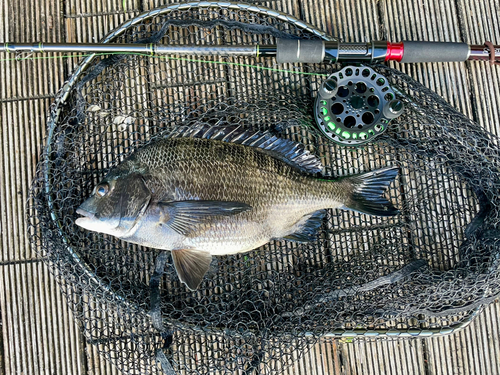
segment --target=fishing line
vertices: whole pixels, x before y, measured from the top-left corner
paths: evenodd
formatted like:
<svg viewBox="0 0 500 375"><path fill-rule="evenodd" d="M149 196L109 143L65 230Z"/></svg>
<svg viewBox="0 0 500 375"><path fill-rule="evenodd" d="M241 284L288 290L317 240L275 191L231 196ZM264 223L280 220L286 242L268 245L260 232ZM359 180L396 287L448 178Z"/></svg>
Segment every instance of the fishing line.
<svg viewBox="0 0 500 375"><path fill-rule="evenodd" d="M298 75L306 75L323 77L327 77L329 75L324 73L306 72L296 71L262 66L256 65L225 61L213 61L201 59L196 59L159 55L155 54L133 53L122 52L118 53L102 53L84 54L80 55L76 54L57 56L40 56L32 57L30 56L25 58L19 57L0 59L0 62L21 61L30 61L46 59L61 59L78 58L94 56L126 55L132 55L146 57L150 57L169 60L189 62L202 63L221 65L226 65L270 71L281 73L288 73Z"/></svg>

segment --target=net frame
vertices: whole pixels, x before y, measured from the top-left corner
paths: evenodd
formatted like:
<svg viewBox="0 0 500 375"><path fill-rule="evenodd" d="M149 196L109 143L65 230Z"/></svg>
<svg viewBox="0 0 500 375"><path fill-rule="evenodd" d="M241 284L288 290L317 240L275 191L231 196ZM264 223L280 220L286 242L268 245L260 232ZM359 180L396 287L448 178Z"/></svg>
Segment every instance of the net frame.
<svg viewBox="0 0 500 375"><path fill-rule="evenodd" d="M404 318L407 322L398 321L405 315L397 314L392 322L388 313L381 318L375 315L372 321L363 328L349 323L342 328L302 330L291 335L287 331L293 331L295 322L306 315L299 309L294 309L290 321L281 331L263 339L251 329L242 334L240 329L216 328L162 318L162 313L153 302L150 309L141 308L129 301L104 282L73 248L65 233L68 220L57 216L59 196L51 190L52 175L59 173L49 162L57 147L64 147L64 139L57 130L64 108L69 105L80 105L75 96L79 83L91 68L95 68L98 55L91 55L82 61L56 98L48 123L47 145L39 170L38 180L34 183L33 198L36 203L28 209L32 243L41 247L52 271L57 274L74 312L81 312L81 306L86 303L107 305L103 310L112 314L133 316L128 320L149 322L141 328L145 340L130 340L130 336L121 344L129 353L136 350L155 354L149 356L152 362L159 362L163 372L167 373L172 366L165 355L179 331L187 330L194 336L199 335L201 342L208 337L217 337L221 340L239 342L239 348L248 348L244 355L235 355L233 362L215 367L218 372L241 369L237 363L239 359L245 358L246 370L253 368L257 371L263 366L266 348L279 348L281 353L272 358L287 357L287 364L291 357L282 346L269 344L285 337L293 341L300 341L293 349L305 348L320 337L417 337L448 334L468 325L485 304L498 295L495 283L490 284L491 291L478 303L467 305L461 310L453 307L451 316L445 312L414 310ZM450 110L449 105L432 92L402 74L383 66L373 67L388 76L399 97L405 101L416 118L424 116L429 122L440 123L450 122L450 113L468 127L453 130L445 127L439 137L445 138L444 129L448 130L450 138L472 136L473 142L462 146L459 151L476 149L488 151L483 153L489 167L498 165L497 140L468 119ZM102 41L108 43L124 35L132 28L150 19L179 11L189 11L195 9L216 9L242 11L276 19L283 23L292 25L312 38L318 37L328 41L334 38L288 15L262 7L218 2L194 2L186 4L178 4L148 12L125 23ZM486 241L492 248L496 247L497 237L494 231L497 222L488 223L488 228L484 230L484 223L496 210L496 197L485 191L475 190L477 200L469 205L476 208L477 214L472 216L468 228L471 235L469 241ZM118 333L114 338L115 342L112 346L106 339L95 339L101 335L94 334L99 328L86 329L86 338L100 347L100 352L117 363L127 372L149 372L154 367L141 357L142 364L137 367L129 363L134 360L133 355L126 359L115 357L120 342ZM379 142L387 148L404 146L414 151L415 155L429 158L429 150L411 143L408 127L411 121L393 122L390 133ZM304 142L315 151L330 147L327 143L317 142L322 136L311 127L300 128L300 124L291 120L283 128L284 134L294 139ZM40 228L40 223L33 223L36 211L46 204L53 226ZM162 266L167 260L157 259L150 269L151 279L149 284L160 283ZM480 186L497 179L497 175L476 177L476 182ZM431 271L420 276L423 285L437 277ZM294 254L280 243L273 246L290 257ZM80 322L89 322L87 311L75 315ZM193 371L186 364L184 368L177 361L173 361L177 370L188 372ZM341 221L344 214L331 215L327 220L334 223ZM322 66L315 69L322 74L336 67ZM89 291L100 298L94 301L87 300ZM294 107L291 112L303 117L303 111ZM195 121L210 121L210 117L201 115ZM308 82L310 92L314 90L318 82ZM431 129L427 135L429 142L436 138ZM382 329L376 325L382 319L388 328ZM452 163L451 169L462 173L458 165ZM64 255L58 253L57 247L65 246ZM429 314L430 318L420 318L418 312ZM332 173L333 165L327 163L327 173ZM422 114L422 108L431 109L430 113ZM343 157L348 157L346 150L339 150ZM246 261L243 255L236 262L242 263ZM325 231L325 235L336 236L334 232ZM285 76L293 74L288 71L279 73ZM441 114L439 106L449 111ZM301 84L304 79L298 79L294 84ZM354 281L359 275L351 273ZM238 65L243 69L253 69L242 65ZM207 369L215 366L207 362ZM450 165L450 159L441 163ZM62 241L53 241L58 235ZM391 267L392 272L397 272L397 268ZM299 70L308 70L301 65ZM83 288L71 286L81 284ZM332 154L330 149L329 157L331 162ZM299 249L307 251L307 246ZM407 323L412 320L418 323Z"/></svg>

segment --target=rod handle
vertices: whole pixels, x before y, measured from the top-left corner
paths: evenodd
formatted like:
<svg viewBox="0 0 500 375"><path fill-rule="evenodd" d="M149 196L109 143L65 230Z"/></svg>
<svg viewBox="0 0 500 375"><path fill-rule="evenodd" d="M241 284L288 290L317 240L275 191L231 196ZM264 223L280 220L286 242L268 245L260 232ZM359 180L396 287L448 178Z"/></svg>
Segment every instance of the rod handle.
<svg viewBox="0 0 500 375"><path fill-rule="evenodd" d="M408 41L404 41L404 53L401 62L406 63L435 62L443 62L466 61L469 55L469 47L467 43L447 42L430 42Z"/></svg>
<svg viewBox="0 0 500 375"><path fill-rule="evenodd" d="M323 62L325 55L325 51L324 42L321 40L285 39L277 39L276 59L278 63L319 63Z"/></svg>

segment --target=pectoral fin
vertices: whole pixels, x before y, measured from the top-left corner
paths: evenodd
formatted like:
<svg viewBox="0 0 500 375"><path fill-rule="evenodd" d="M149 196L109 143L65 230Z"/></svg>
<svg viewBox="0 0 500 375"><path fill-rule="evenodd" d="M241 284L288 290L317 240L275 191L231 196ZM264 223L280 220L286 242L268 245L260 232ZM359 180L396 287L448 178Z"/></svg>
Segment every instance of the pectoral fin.
<svg viewBox="0 0 500 375"><path fill-rule="evenodd" d="M162 213L160 221L161 223L169 226L179 233L186 236L194 230L196 230L196 226L200 224L205 223L212 218L219 216L231 216L251 209L251 206L240 202L191 200L189 201L164 202L159 202L158 205Z"/></svg>
<svg viewBox="0 0 500 375"><path fill-rule="evenodd" d="M188 249L181 250L172 250L173 261L180 280L187 285L188 288L193 291L197 289L209 268L212 257L208 252Z"/></svg>

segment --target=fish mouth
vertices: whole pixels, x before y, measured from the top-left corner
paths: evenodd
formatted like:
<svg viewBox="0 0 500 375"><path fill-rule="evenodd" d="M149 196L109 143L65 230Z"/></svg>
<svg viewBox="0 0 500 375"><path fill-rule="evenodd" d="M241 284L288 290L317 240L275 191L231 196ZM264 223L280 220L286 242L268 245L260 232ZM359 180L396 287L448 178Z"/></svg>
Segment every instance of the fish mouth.
<svg viewBox="0 0 500 375"><path fill-rule="evenodd" d="M76 213L82 216L84 216L76 219L75 224L85 229L90 229L92 224L93 223L94 223L96 218L94 213L87 211L81 208L76 209Z"/></svg>
<svg viewBox="0 0 500 375"><path fill-rule="evenodd" d="M90 212L85 210L81 208L78 208L76 211L76 213L83 216L87 218L94 219L95 217L95 213ZM83 218L78 218L81 219Z"/></svg>

